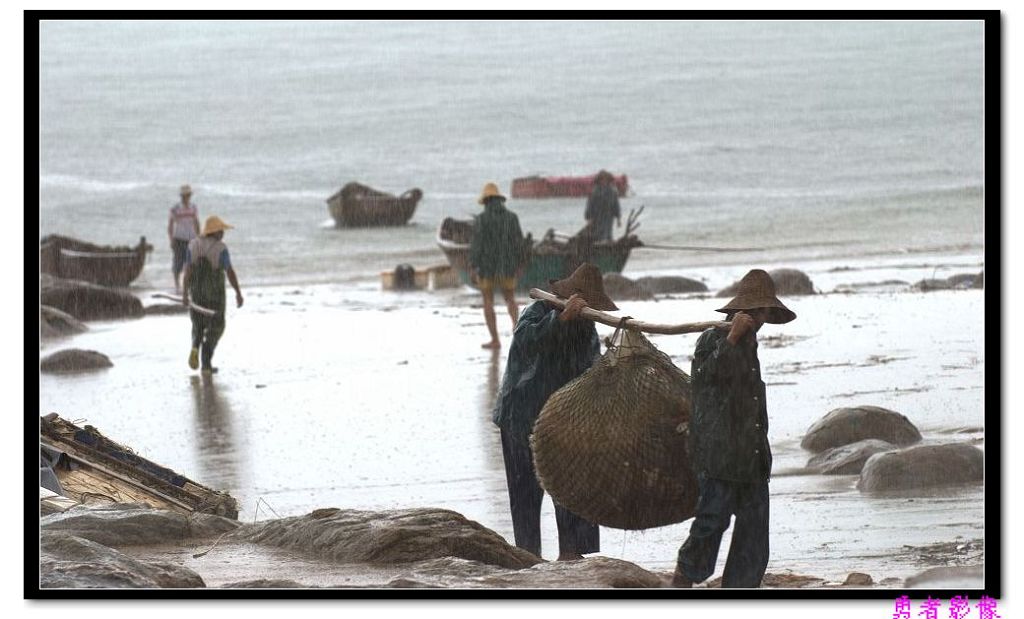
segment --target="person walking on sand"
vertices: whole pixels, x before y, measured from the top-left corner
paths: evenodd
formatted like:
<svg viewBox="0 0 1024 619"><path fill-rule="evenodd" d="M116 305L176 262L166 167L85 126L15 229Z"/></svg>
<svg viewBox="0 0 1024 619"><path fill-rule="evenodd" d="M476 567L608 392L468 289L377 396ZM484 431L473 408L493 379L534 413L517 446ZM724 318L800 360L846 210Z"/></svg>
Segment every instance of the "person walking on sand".
<svg viewBox="0 0 1024 619"><path fill-rule="evenodd" d="M584 263L568 278L551 282L550 291L567 300L564 310L543 301L536 301L525 310L515 328L504 375L493 412L493 421L499 428L516 546L541 557L541 536L540 517L543 494L534 466L530 439L535 421L548 398L557 390L589 369L600 355L599 339L593 322L580 316L583 309L589 307L598 310L618 310L617 306L605 293L600 270L594 264ZM559 543L559 560L579 560L583 554L600 551L599 527L555 503L555 513Z"/></svg>
<svg viewBox="0 0 1024 619"><path fill-rule="evenodd" d="M594 186L586 204L585 219L591 230L590 237L595 241L601 241L612 240L612 223L614 219L621 228L621 210L617 190L613 183L614 177L607 170L600 170L594 178Z"/></svg>
<svg viewBox="0 0 1024 619"><path fill-rule="evenodd" d="M190 201L192 192L191 187L187 184L180 187L180 202L170 209L167 230L172 253L172 271L174 279L176 293L180 291L179 278L185 263L187 248L190 241L198 236L199 230L198 210L196 205Z"/></svg>
<svg viewBox="0 0 1024 619"><path fill-rule="evenodd" d="M523 262L523 237L517 215L503 206L506 200L495 183L486 183L477 202L485 208L483 213L475 217L474 232L470 245L469 258L470 265L476 275L483 300L484 317L491 339L482 345L483 348L495 349L501 346L497 330L494 306L494 287L500 288L514 328L518 319L518 306L515 299L516 275Z"/></svg>
<svg viewBox="0 0 1024 619"><path fill-rule="evenodd" d="M193 369L201 367L202 373L216 373L218 369L212 366L213 353L226 326L225 274L234 290L237 307L242 307L243 300L236 274L232 266L228 249L223 241L224 231L233 228L214 214L206 219L201 236L192 240L187 248L183 287L183 304L190 305L189 296L195 305L214 311L214 315L207 315L193 308L190 312L192 327L192 346L188 360L189 367Z"/></svg>
<svg viewBox="0 0 1024 619"><path fill-rule="evenodd" d="M774 282L766 271L756 269L748 272L739 282L736 297L718 311L726 313L731 327L707 329L698 339L691 367L692 393L692 416L690 428L690 447L699 494L695 517L688 537L679 550L672 586L689 587L710 577L714 569L722 536L735 515L735 526L722 580L722 587L756 588L760 586L768 561L769 492L768 488L772 459L767 433L768 427L765 384L762 379L755 335L764 323L785 324L797 317L776 297Z"/></svg>

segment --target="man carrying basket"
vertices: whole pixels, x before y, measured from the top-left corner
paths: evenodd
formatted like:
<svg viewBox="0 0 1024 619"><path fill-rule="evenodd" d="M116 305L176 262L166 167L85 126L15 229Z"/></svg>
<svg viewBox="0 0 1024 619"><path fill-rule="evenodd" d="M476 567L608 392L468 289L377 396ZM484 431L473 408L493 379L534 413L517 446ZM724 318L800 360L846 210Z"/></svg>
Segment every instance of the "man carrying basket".
<svg viewBox="0 0 1024 619"><path fill-rule="evenodd" d="M618 310L617 306L604 292L601 272L594 264L584 263L567 278L551 282L550 291L567 301L563 310L545 301L536 301L523 312L515 327L505 373L495 406L493 420L499 426L516 546L541 557L540 511L544 492L538 480L529 439L538 416L548 398L563 386L589 369L600 355L600 342L593 322L579 316L586 306L598 310ZM581 559L584 553L599 552L599 528L555 503L555 510L559 542L559 560Z"/></svg>

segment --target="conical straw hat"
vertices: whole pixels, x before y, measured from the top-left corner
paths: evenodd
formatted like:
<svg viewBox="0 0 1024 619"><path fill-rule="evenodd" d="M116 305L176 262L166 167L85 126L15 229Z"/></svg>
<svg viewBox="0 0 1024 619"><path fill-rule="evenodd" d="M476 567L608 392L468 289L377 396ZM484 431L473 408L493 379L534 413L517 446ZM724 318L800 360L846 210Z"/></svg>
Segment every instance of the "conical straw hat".
<svg viewBox="0 0 1024 619"><path fill-rule="evenodd" d="M550 280L550 288L553 293L563 298L568 298L573 294L580 294L591 309L606 311L613 311L619 309L604 291L602 274L598 267L590 263L583 263L568 277L561 280Z"/></svg>
<svg viewBox="0 0 1024 619"><path fill-rule="evenodd" d="M201 236L206 236L223 230L232 229L233 227L225 222L217 216L213 215L206 218Z"/></svg>
<svg viewBox="0 0 1024 619"><path fill-rule="evenodd" d="M766 322L776 324L782 324L790 322L796 318L796 314L788 308L777 298L774 283L770 276L765 270L755 269L748 272L738 283L736 296L727 304L716 311L727 313L742 310L751 310L759 308L767 308L772 310Z"/></svg>

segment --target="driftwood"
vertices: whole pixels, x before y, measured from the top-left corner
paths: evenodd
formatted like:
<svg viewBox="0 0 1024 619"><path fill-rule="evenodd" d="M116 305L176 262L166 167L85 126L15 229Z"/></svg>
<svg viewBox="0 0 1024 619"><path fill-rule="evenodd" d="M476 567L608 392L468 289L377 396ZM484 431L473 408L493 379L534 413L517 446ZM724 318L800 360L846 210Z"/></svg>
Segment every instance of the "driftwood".
<svg viewBox="0 0 1024 619"><path fill-rule="evenodd" d="M665 334L680 334L701 332L709 328L729 328L731 323L724 321L711 321L679 324L673 325L652 323L636 320L631 318L625 321L624 328L650 333ZM588 307L582 310L581 316L590 320L614 327L618 327L621 322L621 318ZM530 298L543 300L564 309L566 301L552 294L534 287L530 292Z"/></svg>

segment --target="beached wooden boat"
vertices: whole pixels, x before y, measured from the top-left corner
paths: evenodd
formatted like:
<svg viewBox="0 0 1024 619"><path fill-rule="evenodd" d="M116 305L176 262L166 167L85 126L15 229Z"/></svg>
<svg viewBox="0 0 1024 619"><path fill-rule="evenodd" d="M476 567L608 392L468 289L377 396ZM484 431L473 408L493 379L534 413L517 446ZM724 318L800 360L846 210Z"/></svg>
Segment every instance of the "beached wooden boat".
<svg viewBox="0 0 1024 619"><path fill-rule="evenodd" d="M595 242L587 235L588 227L571 236L549 230L542 240L535 243L530 235L527 236L528 251L524 256L525 262L517 282L517 289L523 292L535 287L547 289L550 279L560 279L568 276L583 262L593 263L604 273L622 273L632 249L644 245L633 232L635 227L627 226L627 232L616 240ZM448 217L443 220L439 228L436 241L462 282L477 288L476 278L472 274L469 262L469 249L475 223L471 220L459 220Z"/></svg>
<svg viewBox="0 0 1024 619"><path fill-rule="evenodd" d="M537 198L582 197L588 197L592 191L596 174L585 176L551 176L547 177L535 176L517 178L512 181L511 190L511 197L533 199ZM613 175L613 183L620 197L625 197L628 191L628 179L626 175Z"/></svg>
<svg viewBox="0 0 1024 619"><path fill-rule="evenodd" d="M351 181L327 200L330 213L338 227L398 226L406 224L412 216L423 194L419 188L410 189L399 196L375 190L367 186Z"/></svg>
<svg viewBox="0 0 1024 619"><path fill-rule="evenodd" d="M153 248L143 235L136 247L120 246L103 246L60 235L47 235L40 240L40 272L66 279L82 280L105 286L126 287L140 275L143 269L147 255Z"/></svg>
<svg viewBox="0 0 1024 619"><path fill-rule="evenodd" d="M158 508L189 514L200 512L238 519L238 502L227 493L216 491L134 453L128 448L108 439L92 426L79 427L53 413L40 417L40 447L57 462L52 468L67 498L80 502L105 501L121 503L140 502Z"/></svg>

